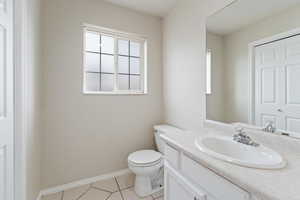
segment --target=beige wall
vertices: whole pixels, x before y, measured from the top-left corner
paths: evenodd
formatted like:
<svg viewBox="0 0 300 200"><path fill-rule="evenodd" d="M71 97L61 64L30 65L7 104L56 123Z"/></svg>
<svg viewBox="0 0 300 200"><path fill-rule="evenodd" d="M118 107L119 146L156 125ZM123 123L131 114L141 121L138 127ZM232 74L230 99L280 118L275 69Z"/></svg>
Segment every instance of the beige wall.
<svg viewBox="0 0 300 200"><path fill-rule="evenodd" d="M226 99L224 107L225 107L226 119L227 122L248 122L248 106L249 98L248 93L249 89L248 60L248 43L268 37L300 27L300 20L290 20L293 19L300 19L300 6L294 7L280 14L278 14L260 21L260 22L246 27L237 32L231 34L224 37L225 60L226 84Z"/></svg>
<svg viewBox="0 0 300 200"><path fill-rule="evenodd" d="M211 72L211 77L212 93L206 95L206 115L207 119L211 120L220 121L224 121L225 119L225 108L224 104L225 98L224 75L225 71L224 66L224 50L223 37L212 33L207 32L206 38L207 36L206 42L207 48L211 50L212 55Z"/></svg>
<svg viewBox="0 0 300 200"><path fill-rule="evenodd" d="M25 105L25 137L26 167L26 175L25 184L26 200L32 200L36 199L41 188L40 182L41 168L41 131L40 127L41 121L41 79L40 48L40 0L27 0L26 13L26 41L25 40L26 46L25 70L26 76L24 87L25 87L24 94L26 104Z"/></svg>
<svg viewBox="0 0 300 200"><path fill-rule="evenodd" d="M206 39L205 18L231 1L232 0L186 0L184 1L178 1L177 5L174 9L164 20L164 49L163 53L164 57L164 92L165 120L166 122L185 129L196 130L203 126L203 121L205 117L205 63Z"/></svg>
<svg viewBox="0 0 300 200"><path fill-rule="evenodd" d="M152 126L161 123L163 110L162 103L162 36L161 19L142 14L123 8L117 7L99 0L44 0L43 9L43 63L44 73L43 80L45 84L43 90L43 112L44 116L42 148L42 188L54 186L127 168L127 157L129 153L141 149L154 147L153 133ZM108 95L82 95L82 23L86 23L144 35L148 37L148 55L149 95L118 95L114 96Z"/></svg>

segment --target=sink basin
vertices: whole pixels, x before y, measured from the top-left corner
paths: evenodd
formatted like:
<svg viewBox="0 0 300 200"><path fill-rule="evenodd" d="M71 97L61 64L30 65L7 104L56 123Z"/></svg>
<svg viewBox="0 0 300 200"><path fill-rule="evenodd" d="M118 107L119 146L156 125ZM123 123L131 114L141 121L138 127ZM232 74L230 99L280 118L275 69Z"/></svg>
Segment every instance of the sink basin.
<svg viewBox="0 0 300 200"><path fill-rule="evenodd" d="M260 144L258 147L247 145L234 141L231 137L215 136L208 137L204 137L196 139L195 143L197 148L201 151L215 158L234 164L246 167L262 169L279 169L285 167L286 162L280 154Z"/></svg>

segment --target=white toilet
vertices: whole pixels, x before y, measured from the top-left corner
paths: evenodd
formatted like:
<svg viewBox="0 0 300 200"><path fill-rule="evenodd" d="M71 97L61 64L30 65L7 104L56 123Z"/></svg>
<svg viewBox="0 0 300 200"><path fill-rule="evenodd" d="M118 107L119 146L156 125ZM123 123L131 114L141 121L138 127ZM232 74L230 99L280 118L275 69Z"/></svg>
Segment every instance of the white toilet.
<svg viewBox="0 0 300 200"><path fill-rule="evenodd" d="M164 142L160 139L160 135L166 133L166 132L171 133L175 131L176 132L180 131L180 129L166 125L159 125L154 127L155 141L159 152L152 150L142 150L131 153L128 157L128 165L130 170L136 175L134 188L138 196L142 197L147 196L163 188L163 164Z"/></svg>

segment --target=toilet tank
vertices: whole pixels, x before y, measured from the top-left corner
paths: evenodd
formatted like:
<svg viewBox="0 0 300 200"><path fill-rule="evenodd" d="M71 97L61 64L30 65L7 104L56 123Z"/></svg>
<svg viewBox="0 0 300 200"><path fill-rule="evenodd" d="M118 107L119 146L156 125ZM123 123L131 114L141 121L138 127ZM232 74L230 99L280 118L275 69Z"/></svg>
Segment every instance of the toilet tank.
<svg viewBox="0 0 300 200"><path fill-rule="evenodd" d="M158 151L162 153L163 155L164 153L164 145L165 145L163 141L161 140L160 135L163 134L167 134L165 133L171 134L175 132L183 131L181 129L168 125L157 125L155 126L154 127L154 132L155 140L157 147Z"/></svg>

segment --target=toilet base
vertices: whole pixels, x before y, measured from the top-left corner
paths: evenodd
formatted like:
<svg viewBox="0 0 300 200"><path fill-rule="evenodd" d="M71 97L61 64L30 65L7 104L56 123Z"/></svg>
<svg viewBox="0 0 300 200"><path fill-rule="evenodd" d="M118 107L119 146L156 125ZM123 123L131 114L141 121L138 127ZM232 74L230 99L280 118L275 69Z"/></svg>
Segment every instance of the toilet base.
<svg viewBox="0 0 300 200"><path fill-rule="evenodd" d="M163 189L163 168L161 168L156 174L152 176L148 176L136 175L134 189L137 195L141 197L149 196L150 195Z"/></svg>
<svg viewBox="0 0 300 200"><path fill-rule="evenodd" d="M135 191L138 196L143 197L150 195L152 192L151 180L149 176L139 176L137 175L135 179L135 183L134 188Z"/></svg>

